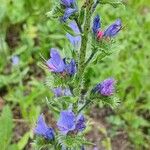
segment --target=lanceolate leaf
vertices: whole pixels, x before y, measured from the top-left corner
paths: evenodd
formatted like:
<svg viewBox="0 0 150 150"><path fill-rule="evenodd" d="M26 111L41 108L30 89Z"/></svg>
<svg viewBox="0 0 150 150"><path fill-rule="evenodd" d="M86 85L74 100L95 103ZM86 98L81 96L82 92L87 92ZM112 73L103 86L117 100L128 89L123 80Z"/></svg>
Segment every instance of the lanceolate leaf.
<svg viewBox="0 0 150 150"><path fill-rule="evenodd" d="M5 106L3 109L2 113L0 117L0 149L3 150L7 150L9 145L11 141L12 135L13 123L12 118L12 114L10 109L9 106Z"/></svg>

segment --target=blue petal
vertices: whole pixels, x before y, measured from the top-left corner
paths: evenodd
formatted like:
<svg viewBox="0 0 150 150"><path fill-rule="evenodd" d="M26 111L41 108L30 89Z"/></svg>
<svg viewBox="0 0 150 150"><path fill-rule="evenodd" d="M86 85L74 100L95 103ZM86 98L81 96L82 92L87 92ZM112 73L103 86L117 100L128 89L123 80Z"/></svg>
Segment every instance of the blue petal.
<svg viewBox="0 0 150 150"><path fill-rule="evenodd" d="M115 80L113 78L109 78L107 79L106 79L97 85L93 90L94 94L95 92L99 93L104 96L110 96L114 93L115 89L114 84L115 86Z"/></svg>
<svg viewBox="0 0 150 150"><path fill-rule="evenodd" d="M77 10L76 8L66 8L64 15L61 19L61 21L66 22L69 17L74 14Z"/></svg>
<svg viewBox="0 0 150 150"><path fill-rule="evenodd" d="M75 34L80 34L80 31L76 22L75 21L71 21L73 22L70 22L69 27L73 30Z"/></svg>
<svg viewBox="0 0 150 150"><path fill-rule="evenodd" d="M75 49L79 49L81 46L81 36L80 35L74 36L70 35L72 34L67 33L66 36ZM72 21L69 25L72 30L73 30L75 34L80 34L80 31L78 27L76 22L74 21Z"/></svg>
<svg viewBox="0 0 150 150"><path fill-rule="evenodd" d="M74 0L61 0L61 2L60 0L61 4L67 7L69 7L76 1Z"/></svg>
<svg viewBox="0 0 150 150"><path fill-rule="evenodd" d="M46 62L47 64L47 65L51 71L56 73L60 73L64 71L65 65L63 60L60 55L56 49L52 48L50 54L51 58Z"/></svg>
<svg viewBox="0 0 150 150"><path fill-rule="evenodd" d="M81 36L72 36L71 34L67 33L66 36L75 49L79 49L81 46Z"/></svg>
<svg viewBox="0 0 150 150"><path fill-rule="evenodd" d="M35 133L35 134L45 137L46 139L50 139L50 140L54 138L54 131L51 127L47 126L43 118L43 114L41 114L38 119L36 128L34 129Z"/></svg>
<svg viewBox="0 0 150 150"><path fill-rule="evenodd" d="M76 73L77 69L76 68L76 64L73 58L70 63L65 65L67 66L64 68L66 68L66 72L70 75L74 75Z"/></svg>
<svg viewBox="0 0 150 150"><path fill-rule="evenodd" d="M94 18L93 23L93 25L92 29L94 34L96 34L100 28L101 27L100 16L98 15Z"/></svg>
<svg viewBox="0 0 150 150"><path fill-rule="evenodd" d="M112 37L116 35L121 29L122 27L122 23L120 19L117 19L116 21L105 30L104 35L106 37Z"/></svg>
<svg viewBox="0 0 150 150"><path fill-rule="evenodd" d="M76 130L81 132L82 131L84 130L86 126L85 125L85 119L83 115L81 114L80 113L77 117L77 119L76 123L77 121L76 126Z"/></svg>
<svg viewBox="0 0 150 150"><path fill-rule="evenodd" d="M59 121L58 119L57 125L59 129L62 134L66 134L70 131L73 131L75 128L75 116L73 112L72 111L64 110L66 111L62 111L60 114Z"/></svg>
<svg viewBox="0 0 150 150"><path fill-rule="evenodd" d="M53 91L55 95L55 97L59 97L63 96L63 91L61 87L57 87L59 88L55 88L51 91Z"/></svg>

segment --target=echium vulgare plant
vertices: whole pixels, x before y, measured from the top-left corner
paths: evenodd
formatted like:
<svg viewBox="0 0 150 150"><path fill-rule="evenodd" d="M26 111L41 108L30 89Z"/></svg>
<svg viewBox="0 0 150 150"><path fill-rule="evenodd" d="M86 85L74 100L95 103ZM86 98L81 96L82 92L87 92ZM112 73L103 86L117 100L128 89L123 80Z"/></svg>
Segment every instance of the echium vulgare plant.
<svg viewBox="0 0 150 150"><path fill-rule="evenodd" d="M113 77L109 77L100 81L97 85L89 85L89 78L87 81L87 69L92 63L96 64L98 59L101 60L112 53L111 48L115 37L122 28L122 23L121 19L117 19L110 25L104 30L102 30L101 16L96 12L97 5L98 6L102 7L102 4L109 3L114 5L118 3L118 0L111 1L111 3L107 0L86 0L80 8L77 4L77 0L59 0L59 1L50 13L49 13L51 17L58 20L66 31L66 37L70 42L72 46L72 50L70 50L72 54L72 58L68 58L67 53L64 58L57 48L50 48L50 59L44 59L44 64L48 72L50 72L53 79L54 80L48 81L51 82L51 91L54 96L50 99L46 98L48 106L51 110L56 121L53 126L47 124L44 119L44 114L41 114L38 119L35 127L34 132L36 136L35 143L37 149L64 150L82 150L87 149L87 145L92 145L94 150L99 148L93 143L92 143L85 138L85 132L87 128L87 119L84 114L85 110L94 103L102 102L108 105L113 108L118 105L119 100L115 97L116 87L116 81Z"/></svg>

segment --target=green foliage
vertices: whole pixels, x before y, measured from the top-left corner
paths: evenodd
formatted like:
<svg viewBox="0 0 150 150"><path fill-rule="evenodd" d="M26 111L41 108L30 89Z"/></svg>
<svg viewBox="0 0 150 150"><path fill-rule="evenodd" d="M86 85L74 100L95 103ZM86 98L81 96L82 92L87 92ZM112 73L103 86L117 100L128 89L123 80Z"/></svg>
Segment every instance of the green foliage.
<svg viewBox="0 0 150 150"><path fill-rule="evenodd" d="M12 114L9 106L5 106L3 109L2 113L0 117L0 146L2 150L7 150L11 141L13 128L14 127L12 119L13 119L12 116Z"/></svg>
<svg viewBox="0 0 150 150"><path fill-rule="evenodd" d="M88 142L87 141L84 137L83 135L76 136L74 135L70 135L66 136L62 135L60 135L56 138L58 138L58 144L64 147L65 149L66 147L69 148L71 150L76 150L81 149L82 145L94 145L92 143Z"/></svg>

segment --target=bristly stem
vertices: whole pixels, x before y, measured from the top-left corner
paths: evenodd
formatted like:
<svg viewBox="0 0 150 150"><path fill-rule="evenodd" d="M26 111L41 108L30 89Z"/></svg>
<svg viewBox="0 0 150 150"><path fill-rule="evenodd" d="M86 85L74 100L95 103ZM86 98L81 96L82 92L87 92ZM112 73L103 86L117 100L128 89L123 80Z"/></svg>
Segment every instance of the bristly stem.
<svg viewBox="0 0 150 150"><path fill-rule="evenodd" d="M85 104L79 109L78 114L81 114L79 113L93 101L87 100Z"/></svg>
<svg viewBox="0 0 150 150"><path fill-rule="evenodd" d="M79 57L78 64L79 62L78 68L79 66L78 70L79 68L78 72L79 84L78 86L79 90L79 97L80 95L79 101L83 101L82 102L84 101L80 98L83 98L82 93L82 80L85 68L85 61L87 46L88 41L88 37L90 29L91 18L92 14L93 2L93 0L86 0L84 5L86 12L85 22L84 24L82 37L82 41L81 48L79 53Z"/></svg>

